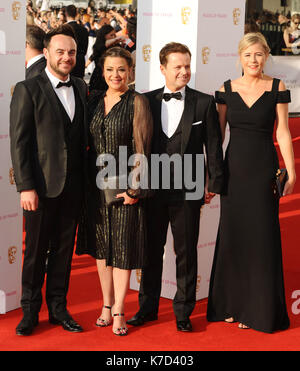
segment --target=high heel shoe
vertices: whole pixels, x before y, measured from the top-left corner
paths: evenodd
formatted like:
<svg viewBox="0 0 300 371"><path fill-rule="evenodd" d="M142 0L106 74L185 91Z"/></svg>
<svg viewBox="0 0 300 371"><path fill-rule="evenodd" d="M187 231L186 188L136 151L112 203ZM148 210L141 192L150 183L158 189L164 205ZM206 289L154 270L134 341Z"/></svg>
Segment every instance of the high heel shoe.
<svg viewBox="0 0 300 371"><path fill-rule="evenodd" d="M228 317L230 318L226 318L224 321L227 323L231 324L236 322L233 317Z"/></svg>
<svg viewBox="0 0 300 371"><path fill-rule="evenodd" d="M112 322L111 318L109 321L105 320L100 317L99 317L96 322L95 325L98 327L105 327L109 326ZM111 310L112 308L113 307L104 305L103 308L103 309L107 309Z"/></svg>
<svg viewBox="0 0 300 371"><path fill-rule="evenodd" d="M122 327L118 328L114 330L113 331L114 334L118 336L124 336L128 335L128 328L126 327ZM117 317L124 316L124 313L117 313L112 315L114 316L112 317Z"/></svg>
<svg viewBox="0 0 300 371"><path fill-rule="evenodd" d="M250 327L246 325L242 324L244 323L239 323L238 328L241 329L245 330L250 329Z"/></svg>

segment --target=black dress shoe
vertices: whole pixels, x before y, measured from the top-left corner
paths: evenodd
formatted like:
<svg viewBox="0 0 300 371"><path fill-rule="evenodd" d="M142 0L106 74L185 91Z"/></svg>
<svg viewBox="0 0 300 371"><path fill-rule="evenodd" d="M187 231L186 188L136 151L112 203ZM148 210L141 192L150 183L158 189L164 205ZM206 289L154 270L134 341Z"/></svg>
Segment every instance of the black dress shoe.
<svg viewBox="0 0 300 371"><path fill-rule="evenodd" d="M38 325L38 317L37 315L33 316L29 315L24 315L23 319L21 321L16 328L16 334L20 336L30 336L36 326Z"/></svg>
<svg viewBox="0 0 300 371"><path fill-rule="evenodd" d="M153 321L158 319L157 313L149 313L145 315L138 313L131 318L132 319L127 320L127 322L126 323L133 326L140 326L147 322Z"/></svg>
<svg viewBox="0 0 300 371"><path fill-rule="evenodd" d="M176 321L177 326L177 330L183 332L192 332L192 325L189 319L188 320L180 321Z"/></svg>
<svg viewBox="0 0 300 371"><path fill-rule="evenodd" d="M60 325L62 326L64 330L71 332L83 332L83 330L81 326L71 317L69 313L64 313L62 314L57 315L59 316L55 316L51 314L49 314L49 321L51 324Z"/></svg>

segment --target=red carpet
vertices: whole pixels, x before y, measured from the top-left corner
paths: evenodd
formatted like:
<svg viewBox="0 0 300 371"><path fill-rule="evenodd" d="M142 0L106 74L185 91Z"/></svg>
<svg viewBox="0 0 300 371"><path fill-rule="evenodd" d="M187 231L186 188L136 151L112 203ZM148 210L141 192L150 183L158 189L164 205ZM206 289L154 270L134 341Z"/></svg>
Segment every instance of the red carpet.
<svg viewBox="0 0 300 371"><path fill-rule="evenodd" d="M112 334L112 327L101 329L93 325L97 317L101 312L102 303L99 283L94 260L86 256L82 257L74 257L68 300L68 307L72 315L84 328L86 332L79 334L71 334L58 327L48 323L46 306L43 305L40 317L40 324L31 337L19 337L15 335L15 328L22 316L21 310L16 310L0 316L0 350L40 350L45 351L49 350L90 351L100 350L121 351L158 351L245 350L275 351L282 350L300 350L300 314L292 313L292 305L298 299L292 299L292 293L300 288L300 239L298 231L300 223L300 119L290 119L290 126L293 139L298 178L294 194L282 200L280 216L281 223L287 304L291 322L290 330L273 334L265 334L252 330L241 330L237 328L237 324L215 323L207 323L206 318L206 300L199 301L191 318L194 329L194 333L177 333L175 326L175 320L172 308L172 301L165 299L161 299L159 320L146 325L140 328L130 328L129 337L118 337ZM137 293L130 290L126 303L126 317L130 318L137 310ZM294 305L300 313L300 294L299 303Z"/></svg>

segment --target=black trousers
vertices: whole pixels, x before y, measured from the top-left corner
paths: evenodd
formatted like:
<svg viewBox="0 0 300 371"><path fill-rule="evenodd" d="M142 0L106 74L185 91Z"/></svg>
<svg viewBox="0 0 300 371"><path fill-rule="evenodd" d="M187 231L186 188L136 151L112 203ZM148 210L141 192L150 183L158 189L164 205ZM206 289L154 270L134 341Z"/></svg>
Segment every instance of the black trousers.
<svg viewBox="0 0 300 371"><path fill-rule="evenodd" d="M46 260L48 255L46 295L46 300L49 312L57 316L66 310L68 288L77 225L81 204L82 192L77 188L76 192L70 190L70 186L65 188L61 195L55 198L40 198L38 209L34 212L24 210L26 235L25 242L25 249L22 274L22 292L21 305L24 313L37 314L40 310L42 303L42 295L41 291L44 283L46 266Z"/></svg>
<svg viewBox="0 0 300 371"><path fill-rule="evenodd" d="M177 291L173 301L173 308L177 321L187 320L195 307L196 299L197 269L197 247L199 232L200 206L182 200L178 201L170 198L155 197L149 201L148 212L148 245L147 264L142 271L142 275L139 294L140 314L157 313L159 305L159 300L161 292L163 261L164 247L166 243L168 226L170 222L174 243L174 248L176 256L176 269Z"/></svg>

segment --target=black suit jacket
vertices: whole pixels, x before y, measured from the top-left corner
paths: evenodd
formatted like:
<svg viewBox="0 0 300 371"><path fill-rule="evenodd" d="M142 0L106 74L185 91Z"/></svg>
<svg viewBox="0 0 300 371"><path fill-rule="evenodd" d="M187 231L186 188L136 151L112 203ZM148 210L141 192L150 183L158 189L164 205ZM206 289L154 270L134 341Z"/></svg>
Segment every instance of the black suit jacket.
<svg viewBox="0 0 300 371"><path fill-rule="evenodd" d="M78 24L76 21L68 22L68 23L72 28L75 34L77 43L77 50L76 65L74 69L72 70L71 75L78 77L83 78L85 73L85 56L87 52L88 46L88 33L87 29L83 26Z"/></svg>
<svg viewBox="0 0 300 371"><path fill-rule="evenodd" d="M186 86L185 107L181 120L182 128L181 155L188 154L196 155L197 154L203 154L205 149L209 178L208 191L219 194L222 192L224 181L224 170L223 159L222 140L219 120L214 97L192 89ZM145 94L149 101L153 117L154 126L152 144L152 153L159 154L159 144L162 124L161 119L161 110L164 87ZM196 165L195 161L192 165L194 169ZM202 122L196 126L192 124ZM200 202L204 202L201 198ZM196 159L193 156L193 161Z"/></svg>
<svg viewBox="0 0 300 371"><path fill-rule="evenodd" d="M26 68L26 80L34 77L37 75L39 75L46 67L46 61L45 57L42 57L28 68Z"/></svg>
<svg viewBox="0 0 300 371"><path fill-rule="evenodd" d="M41 74L31 79L17 83L15 87L11 103L10 116L11 155L17 190L19 192L27 190L35 189L40 197L46 197L53 198L58 196L62 191L65 184L67 173L67 148L65 138L64 120L60 110L57 108L57 96L45 71L44 70ZM83 121L85 135L84 140L84 148L85 154L88 144L87 126L86 113L86 104L87 88L85 82L75 77L71 77L72 82L79 92L80 99L84 107L84 123Z"/></svg>

